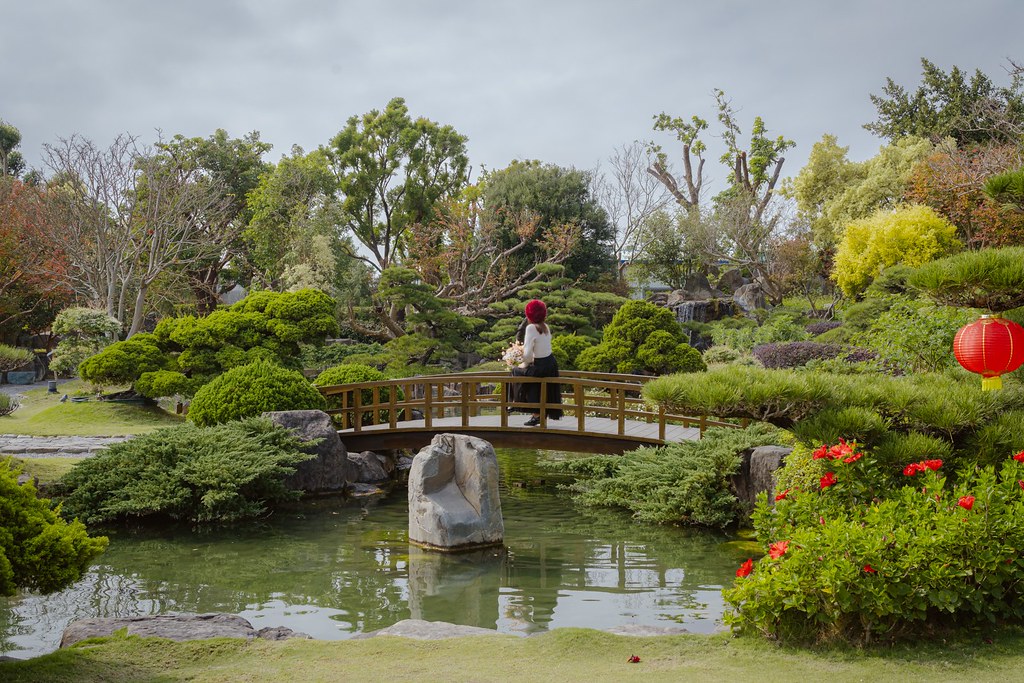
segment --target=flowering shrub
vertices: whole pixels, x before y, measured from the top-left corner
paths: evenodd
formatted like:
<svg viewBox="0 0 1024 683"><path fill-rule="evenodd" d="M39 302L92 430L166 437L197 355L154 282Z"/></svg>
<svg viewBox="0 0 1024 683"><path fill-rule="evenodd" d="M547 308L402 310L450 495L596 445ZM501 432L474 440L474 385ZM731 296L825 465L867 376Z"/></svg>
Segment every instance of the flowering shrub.
<svg viewBox="0 0 1024 683"><path fill-rule="evenodd" d="M780 492L771 506L763 494L752 518L768 556L740 567L735 585L723 593L733 611L725 617L734 630L757 632L779 640L810 642L845 640L864 642L877 638L890 639L926 635L953 625L1024 622L1024 525L1020 524L1024 501L1024 452L1005 460L999 468L987 467L966 471L955 485L948 485L940 458L923 458L905 465L902 487L885 487L886 474L855 444L842 442L815 450L813 456L827 472L818 486Z"/></svg>

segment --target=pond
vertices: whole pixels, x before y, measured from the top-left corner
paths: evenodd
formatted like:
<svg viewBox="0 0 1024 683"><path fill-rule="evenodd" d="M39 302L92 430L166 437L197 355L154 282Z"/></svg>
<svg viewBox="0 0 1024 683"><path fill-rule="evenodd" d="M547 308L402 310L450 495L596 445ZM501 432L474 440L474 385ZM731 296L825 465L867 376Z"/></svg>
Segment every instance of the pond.
<svg viewBox="0 0 1024 683"><path fill-rule="evenodd" d="M337 500L324 500L244 525L203 530L181 528L110 533L110 546L85 577L71 588L49 596L26 594L0 600L0 653L23 658L54 651L67 624L79 618L189 612L229 612L247 618L255 628L285 626L320 639L344 639L410 618L456 623L525 634L561 627L610 628L627 624L682 627L701 634L722 629L722 586L733 581L736 567L750 554L743 542L719 534L639 524L620 511L576 506L537 461L552 456L543 452L500 450L502 504L506 535L504 548L451 556L422 551L406 543L407 509L405 489L361 506Z"/></svg>

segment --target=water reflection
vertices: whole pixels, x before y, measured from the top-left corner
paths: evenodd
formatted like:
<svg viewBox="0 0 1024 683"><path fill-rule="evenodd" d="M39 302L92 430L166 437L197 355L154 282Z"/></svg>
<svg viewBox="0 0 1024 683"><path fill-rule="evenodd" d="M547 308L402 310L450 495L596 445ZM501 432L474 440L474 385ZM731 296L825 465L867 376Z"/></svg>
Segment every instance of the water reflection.
<svg viewBox="0 0 1024 683"><path fill-rule="evenodd" d="M247 618L257 627L283 625L323 639L341 639L413 618L527 633L568 626L608 628L624 624L679 625L700 633L716 629L723 607L719 592L741 560L719 535L640 525L619 512L575 507L548 482L538 486L535 482L550 477L534 467L536 452L501 452L503 510L506 533L506 547L456 555L429 553L407 544L405 491L362 509L326 501L249 525L201 531L182 529L122 531L111 537L110 547L84 579L68 590L46 597L28 594L0 601L0 651L23 657L55 650L64 627L73 619L102 616L130 616L177 612L230 612Z"/></svg>

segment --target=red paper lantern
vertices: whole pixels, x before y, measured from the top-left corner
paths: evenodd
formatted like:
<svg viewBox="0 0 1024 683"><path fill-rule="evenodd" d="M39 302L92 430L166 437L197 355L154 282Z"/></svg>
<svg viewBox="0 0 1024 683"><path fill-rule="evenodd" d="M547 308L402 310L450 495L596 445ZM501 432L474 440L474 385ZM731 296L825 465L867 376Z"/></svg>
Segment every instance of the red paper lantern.
<svg viewBox="0 0 1024 683"><path fill-rule="evenodd" d="M954 353L959 363L969 371L982 375L982 390L1000 389L1002 385L1000 375L1014 371L1024 363L1024 328L1014 322L995 315L987 315L963 327L957 332L953 342Z"/></svg>

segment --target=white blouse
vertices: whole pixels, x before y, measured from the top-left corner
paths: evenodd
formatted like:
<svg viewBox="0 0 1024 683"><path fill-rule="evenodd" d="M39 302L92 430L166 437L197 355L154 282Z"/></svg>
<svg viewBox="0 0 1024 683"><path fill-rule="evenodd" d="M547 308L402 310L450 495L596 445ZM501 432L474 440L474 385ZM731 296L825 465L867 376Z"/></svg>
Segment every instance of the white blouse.
<svg viewBox="0 0 1024 683"><path fill-rule="evenodd" d="M550 326L546 333L541 333L535 324L529 324L526 329L524 339L524 363L528 365L533 362L535 358L549 357L552 353Z"/></svg>

